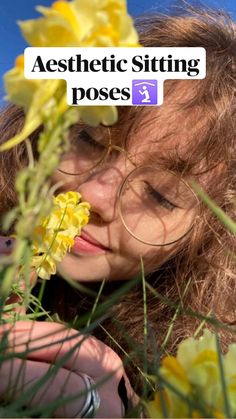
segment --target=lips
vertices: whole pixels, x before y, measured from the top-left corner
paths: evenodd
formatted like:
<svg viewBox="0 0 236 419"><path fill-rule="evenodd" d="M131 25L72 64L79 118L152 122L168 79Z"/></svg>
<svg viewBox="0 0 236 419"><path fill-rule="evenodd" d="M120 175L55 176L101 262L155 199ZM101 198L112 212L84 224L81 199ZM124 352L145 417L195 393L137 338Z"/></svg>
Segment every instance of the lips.
<svg viewBox="0 0 236 419"><path fill-rule="evenodd" d="M74 244L72 248L71 247L71 251L76 253L91 254L104 254L110 250L110 249L101 244L101 243L89 235L87 232L83 231L80 236L76 236L74 240Z"/></svg>

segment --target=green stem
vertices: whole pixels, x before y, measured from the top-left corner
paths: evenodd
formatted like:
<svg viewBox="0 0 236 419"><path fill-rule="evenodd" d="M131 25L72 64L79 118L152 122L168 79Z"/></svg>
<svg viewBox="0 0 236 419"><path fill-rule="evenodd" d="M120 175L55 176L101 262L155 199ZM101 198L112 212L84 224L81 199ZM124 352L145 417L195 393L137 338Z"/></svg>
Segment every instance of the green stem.
<svg viewBox="0 0 236 419"><path fill-rule="evenodd" d="M216 203L207 195L199 185L192 181L191 184L196 193L197 193L202 200L212 211L218 218L222 223L224 225L225 225L232 234L236 235L236 222L233 221Z"/></svg>

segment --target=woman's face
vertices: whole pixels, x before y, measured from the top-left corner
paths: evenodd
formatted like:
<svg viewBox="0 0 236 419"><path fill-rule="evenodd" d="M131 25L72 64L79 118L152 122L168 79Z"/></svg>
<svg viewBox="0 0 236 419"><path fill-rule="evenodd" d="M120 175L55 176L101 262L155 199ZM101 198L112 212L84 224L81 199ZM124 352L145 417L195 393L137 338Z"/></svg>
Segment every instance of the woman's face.
<svg viewBox="0 0 236 419"><path fill-rule="evenodd" d="M129 153L129 158L126 152L113 149L103 162L90 171L85 172L84 168L88 166L92 167L96 161L106 154L105 145L110 141L109 130L105 127L93 128L84 126L77 136L76 141L77 149L67 153L60 168L69 173L84 173L80 175L71 176L58 171L53 175L53 182L63 181L64 185L59 191L75 190L81 193L83 199L91 204L91 216L89 224L82 230L82 236L76 238L74 246L59 265L59 271L74 280L85 281L94 281L106 279L113 280L123 280L131 278L140 272L140 260L143 259L146 274L155 270L179 250L183 244L183 240L178 240L173 243L174 239L184 236L191 226L196 213L196 197L182 180L162 166L158 165L157 160L152 161L154 155L165 159L177 140L171 138L158 141L160 132L154 118L153 123L145 125L145 119L141 127L128 138L126 149ZM126 181L121 197L118 198L120 187L130 172L134 172ZM112 143L120 143L119 128Z"/></svg>

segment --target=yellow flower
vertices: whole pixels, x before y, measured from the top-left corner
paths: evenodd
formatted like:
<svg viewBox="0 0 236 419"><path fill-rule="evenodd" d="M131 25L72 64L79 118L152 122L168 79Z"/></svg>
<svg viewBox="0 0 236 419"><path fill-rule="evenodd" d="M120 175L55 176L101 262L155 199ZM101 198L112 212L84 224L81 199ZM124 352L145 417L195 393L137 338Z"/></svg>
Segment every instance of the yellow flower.
<svg viewBox="0 0 236 419"><path fill-rule="evenodd" d="M214 406L216 398L221 393L222 389L220 381L220 374L218 356L217 352L215 335L206 329L203 336L199 340L191 338L187 339L180 344L177 354L177 359L186 371L189 380L197 389L201 393L205 403L210 406Z"/></svg>
<svg viewBox="0 0 236 419"><path fill-rule="evenodd" d="M126 0L78 0L66 1L60 0L53 3L51 7L38 6L37 9L43 16L39 18L25 21L19 23L23 36L29 44L35 47L94 47L98 46L111 47L133 47L138 46L138 36L131 18L127 13ZM64 80L30 80L24 78L24 66L23 55L16 59L16 66L6 73L4 78L7 95L7 100L23 107L26 114L26 121L21 132L0 147L0 151L4 151L18 144L42 124L43 120L41 111L51 104L57 109L58 117L68 109L66 101L66 84ZM77 107L81 118L92 126L96 126L100 124L111 125L117 121L118 114L116 108L111 106L89 107Z"/></svg>
<svg viewBox="0 0 236 419"><path fill-rule="evenodd" d="M49 216L43 219L41 225L35 229L33 237L33 251L32 268L36 269L36 271L39 277L45 279L49 279L51 275L56 273L56 263L62 260L73 245L75 236L81 235L81 229L89 222L89 213L90 205L86 202L80 202L81 196L78 192L70 191L69 192L60 194L53 198L53 207Z"/></svg>
<svg viewBox="0 0 236 419"><path fill-rule="evenodd" d="M186 372L182 366L178 361L177 359L171 356L168 356L163 359L162 366L160 370L160 372L163 378L169 382L171 382L175 388L183 394L185 395L190 393L191 387Z"/></svg>
<svg viewBox="0 0 236 419"><path fill-rule="evenodd" d="M23 107L26 117L24 125L20 133L19 133L5 143L0 147L0 151L3 151L13 147L20 143L42 124L42 109L45 113L46 108L51 105L57 113L58 117L65 112L68 107L66 100L66 84L64 80L32 80L24 78L24 56L21 55L16 58L15 67L9 71L4 76L4 83L7 94L6 99L11 102L19 106Z"/></svg>
<svg viewBox="0 0 236 419"><path fill-rule="evenodd" d="M224 358L224 366L225 374L227 382L227 388L228 400L229 402L231 415L236 416L236 344L231 344L227 353ZM222 405L224 403L223 402L222 393L218 401L218 406Z"/></svg>
<svg viewBox="0 0 236 419"><path fill-rule="evenodd" d="M36 9L44 16L40 18L19 23L23 35L29 44L36 47L51 47L104 46L108 47L115 46L139 46L137 33L133 26L132 20L128 14L127 14L126 0L75 0L68 2L63 0L54 2L50 8L40 6Z"/></svg>
<svg viewBox="0 0 236 419"><path fill-rule="evenodd" d="M56 265L54 259L48 256L46 258L45 255L37 255L39 256L34 256L33 261L32 267L35 269L39 277L43 279L49 279L51 275L55 274L56 272Z"/></svg>
<svg viewBox="0 0 236 419"><path fill-rule="evenodd" d="M205 329L203 336L199 339L189 338L185 340L179 345L176 357L168 356L163 359L159 372L160 376L164 379L161 392L156 392L153 399L145 404L150 417L163 417L165 410L169 417L207 417L214 417L221 418L226 417L225 405L222 388L222 382L219 365L219 356L217 351L215 335ZM236 415L236 345L231 345L225 357L221 355L224 373L227 397L231 415ZM186 402L182 396L187 397L188 402Z"/></svg>
<svg viewBox="0 0 236 419"><path fill-rule="evenodd" d="M26 112L28 111L32 102L32 99L42 83L42 80L29 80L24 78L24 57L25 56L21 55L16 58L15 63L15 67L5 74L4 78L5 84L5 88L8 94L7 98L5 99L10 100L16 104L23 107Z"/></svg>
<svg viewBox="0 0 236 419"><path fill-rule="evenodd" d="M154 400L149 402L147 405L147 409L150 417L163 417L163 413L166 409L168 416L175 417L189 417L189 409L187 404L180 398L178 396L174 390L175 390L185 397L185 396L190 395L192 390L191 385L188 379L186 372L177 359L172 356L168 356L163 359L162 364L159 370L159 372L162 378L172 386L165 385L162 392L157 392L154 396Z"/></svg>
<svg viewBox="0 0 236 419"><path fill-rule="evenodd" d="M148 413L148 417L153 418L160 418L164 417L164 412L170 417L179 417L184 418L189 417L189 410L187 404L183 403L182 401L175 393L171 392L165 388L165 389L154 394L154 399L145 404Z"/></svg>

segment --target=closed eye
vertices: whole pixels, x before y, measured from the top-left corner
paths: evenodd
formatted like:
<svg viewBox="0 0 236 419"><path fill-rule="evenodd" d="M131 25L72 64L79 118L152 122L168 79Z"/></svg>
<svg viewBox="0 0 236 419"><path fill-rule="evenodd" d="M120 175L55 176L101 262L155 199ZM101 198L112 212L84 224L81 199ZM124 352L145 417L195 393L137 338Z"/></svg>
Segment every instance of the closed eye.
<svg viewBox="0 0 236 419"><path fill-rule="evenodd" d="M84 130L81 130L79 134L79 139L89 146L100 149L100 150L104 150L105 146L105 145L98 141L93 138L89 133Z"/></svg>
<svg viewBox="0 0 236 419"><path fill-rule="evenodd" d="M145 182L146 186L146 190L149 195L160 205L170 211L172 211L176 208L178 208L178 206L173 203L163 196L160 192L155 189L147 182Z"/></svg>

